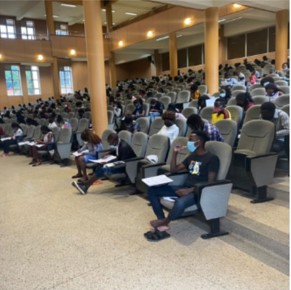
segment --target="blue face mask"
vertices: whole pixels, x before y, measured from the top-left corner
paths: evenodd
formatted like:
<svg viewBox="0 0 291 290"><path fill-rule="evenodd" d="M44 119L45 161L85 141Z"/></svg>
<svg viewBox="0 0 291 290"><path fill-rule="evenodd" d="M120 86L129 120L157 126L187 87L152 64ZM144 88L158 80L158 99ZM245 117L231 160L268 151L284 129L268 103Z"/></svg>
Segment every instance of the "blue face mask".
<svg viewBox="0 0 291 290"><path fill-rule="evenodd" d="M220 97L224 98L226 95L226 93L220 93Z"/></svg>
<svg viewBox="0 0 291 290"><path fill-rule="evenodd" d="M197 142L192 141L188 141L187 144L187 148L190 152L194 152L197 148L198 147L194 144Z"/></svg>

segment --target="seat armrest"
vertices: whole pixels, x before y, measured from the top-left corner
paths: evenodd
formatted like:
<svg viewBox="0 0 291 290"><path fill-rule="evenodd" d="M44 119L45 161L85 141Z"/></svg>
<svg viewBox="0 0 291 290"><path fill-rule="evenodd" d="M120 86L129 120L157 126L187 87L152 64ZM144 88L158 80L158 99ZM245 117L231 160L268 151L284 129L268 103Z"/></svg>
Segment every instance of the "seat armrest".
<svg viewBox="0 0 291 290"><path fill-rule="evenodd" d="M165 164L167 163L158 163L156 164L146 164L141 167L142 173L142 178L145 178L157 175L157 172L160 167Z"/></svg>
<svg viewBox="0 0 291 290"><path fill-rule="evenodd" d="M195 192L198 196L200 201L201 193L202 195L202 190L207 187L210 187L220 185L228 184L232 183L231 180L215 180L217 181L209 182L200 182L195 184L196 190Z"/></svg>

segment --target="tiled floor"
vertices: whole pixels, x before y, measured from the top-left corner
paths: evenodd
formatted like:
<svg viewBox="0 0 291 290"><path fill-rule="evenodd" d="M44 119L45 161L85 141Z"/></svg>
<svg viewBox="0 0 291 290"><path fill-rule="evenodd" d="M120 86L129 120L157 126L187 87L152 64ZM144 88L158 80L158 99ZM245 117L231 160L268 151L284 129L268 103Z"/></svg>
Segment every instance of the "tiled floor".
<svg viewBox="0 0 291 290"><path fill-rule="evenodd" d="M92 289L164 289L247 290L286 290L289 284L288 266L277 265L280 260L276 258L273 263L267 253L260 252L254 244L256 234L250 237L250 241L239 236L238 228L249 226L248 231L255 231L260 238L266 236L276 243L276 236L281 244L277 251L289 245L289 208L272 202L254 206L245 198L233 193L231 198L228 217L222 225L233 228L231 235L205 241L200 238L205 226L193 218L184 219L173 222L170 232L172 238L156 243L150 243L144 239L143 233L148 230L148 221L154 217L151 208L147 206L147 201L138 196L129 196L130 188L114 188L110 182L104 181L99 185L92 187L87 195L81 196L71 185L71 177L75 172L74 167L61 167L55 165L29 166L29 161L26 157L14 155L0 160L1 183L0 206L0 290L63 289L87 290ZM287 186L289 178L280 179L280 186Z"/></svg>

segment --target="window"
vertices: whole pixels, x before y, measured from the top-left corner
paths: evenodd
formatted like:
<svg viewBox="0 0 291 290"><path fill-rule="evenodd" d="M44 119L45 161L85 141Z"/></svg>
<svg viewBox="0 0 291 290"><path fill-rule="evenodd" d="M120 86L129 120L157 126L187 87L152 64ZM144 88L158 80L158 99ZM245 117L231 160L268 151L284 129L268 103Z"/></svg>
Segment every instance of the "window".
<svg viewBox="0 0 291 290"><path fill-rule="evenodd" d="M247 34L247 56L248 56L265 53L267 52L268 31L267 29L266 29L262 29L264 30L261 30L253 32Z"/></svg>
<svg viewBox="0 0 291 290"><path fill-rule="evenodd" d="M15 23L13 19L6 19L5 23L0 25L0 37L2 38L6 38L15 39L16 37L15 27Z"/></svg>
<svg viewBox="0 0 291 290"><path fill-rule="evenodd" d="M178 50L178 68L188 67L187 66L187 48L182 49Z"/></svg>
<svg viewBox="0 0 291 290"><path fill-rule="evenodd" d="M60 81L61 87L61 93L64 94L72 93L74 92L73 88L72 75L72 71L71 67L65 66L59 72Z"/></svg>
<svg viewBox="0 0 291 290"><path fill-rule="evenodd" d="M19 66L15 65L10 65L12 66L5 67L5 78L7 91L7 95L10 96L18 96L22 95L22 90L21 79L20 70Z"/></svg>
<svg viewBox="0 0 291 290"><path fill-rule="evenodd" d="M199 65L203 63L202 58L203 48L203 44L199 44L201 45L193 46L189 47L188 50L188 56L189 66Z"/></svg>
<svg viewBox="0 0 291 290"><path fill-rule="evenodd" d="M21 27L21 35L22 39L33 40L35 39L35 33L34 22L32 21L26 21L24 26Z"/></svg>
<svg viewBox="0 0 291 290"><path fill-rule="evenodd" d="M69 35L68 26L67 24L60 24L58 29L56 29L56 35Z"/></svg>
<svg viewBox="0 0 291 290"><path fill-rule="evenodd" d="M26 78L27 85L28 95L39 95L41 94L40 85L39 68L36 66L32 66L25 70Z"/></svg>
<svg viewBox="0 0 291 290"><path fill-rule="evenodd" d="M245 34L241 34L243 35L238 35L230 37L227 40L227 45L228 59L238 58L243 57L245 57Z"/></svg>
<svg viewBox="0 0 291 290"><path fill-rule="evenodd" d="M162 62L162 70L165 71L170 69L169 60L169 53L167 52L168 53L163 53L161 54Z"/></svg>
<svg viewBox="0 0 291 290"><path fill-rule="evenodd" d="M269 30L269 47L268 51L271 52L275 51L276 34L276 30L275 27L270 27Z"/></svg>

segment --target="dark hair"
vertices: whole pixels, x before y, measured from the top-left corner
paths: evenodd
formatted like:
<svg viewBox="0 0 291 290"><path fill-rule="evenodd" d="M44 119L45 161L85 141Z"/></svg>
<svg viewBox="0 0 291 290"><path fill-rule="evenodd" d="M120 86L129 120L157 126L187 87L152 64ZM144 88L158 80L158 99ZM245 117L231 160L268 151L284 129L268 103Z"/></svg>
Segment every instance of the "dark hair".
<svg viewBox="0 0 291 290"><path fill-rule="evenodd" d="M275 83L275 81L272 77L268 76L263 78L262 78L260 82L261 86L265 87L267 85L270 83Z"/></svg>
<svg viewBox="0 0 291 290"><path fill-rule="evenodd" d="M193 130L197 130L199 128L200 130L203 125L203 121L201 117L197 114L193 114L189 116L187 120L187 125Z"/></svg>
<svg viewBox="0 0 291 290"><path fill-rule="evenodd" d="M274 113L276 108L275 104L271 102L266 102L262 104L261 107L261 111L268 111Z"/></svg>
<svg viewBox="0 0 291 290"><path fill-rule="evenodd" d="M40 129L42 133L46 134L47 133L51 131L47 126L43 125L42 125Z"/></svg>
<svg viewBox="0 0 291 290"><path fill-rule="evenodd" d="M168 106L167 111L177 112L178 111L175 105L175 103L170 103Z"/></svg>
<svg viewBox="0 0 291 290"><path fill-rule="evenodd" d="M88 141L90 143L95 145L101 143L101 141L100 137L91 130L89 129L85 129L81 134L81 139L84 141Z"/></svg>
<svg viewBox="0 0 291 290"><path fill-rule="evenodd" d="M108 137L107 138L108 143L109 142L114 140L118 140L118 134L116 133L110 133Z"/></svg>
<svg viewBox="0 0 291 290"><path fill-rule="evenodd" d="M190 134L194 134L198 136L200 140L204 143L210 140L208 134L205 132L200 130L196 130L194 131Z"/></svg>
<svg viewBox="0 0 291 290"><path fill-rule="evenodd" d="M173 122L175 122L175 113L171 111L167 111L163 113L162 118L164 120L169 120Z"/></svg>

